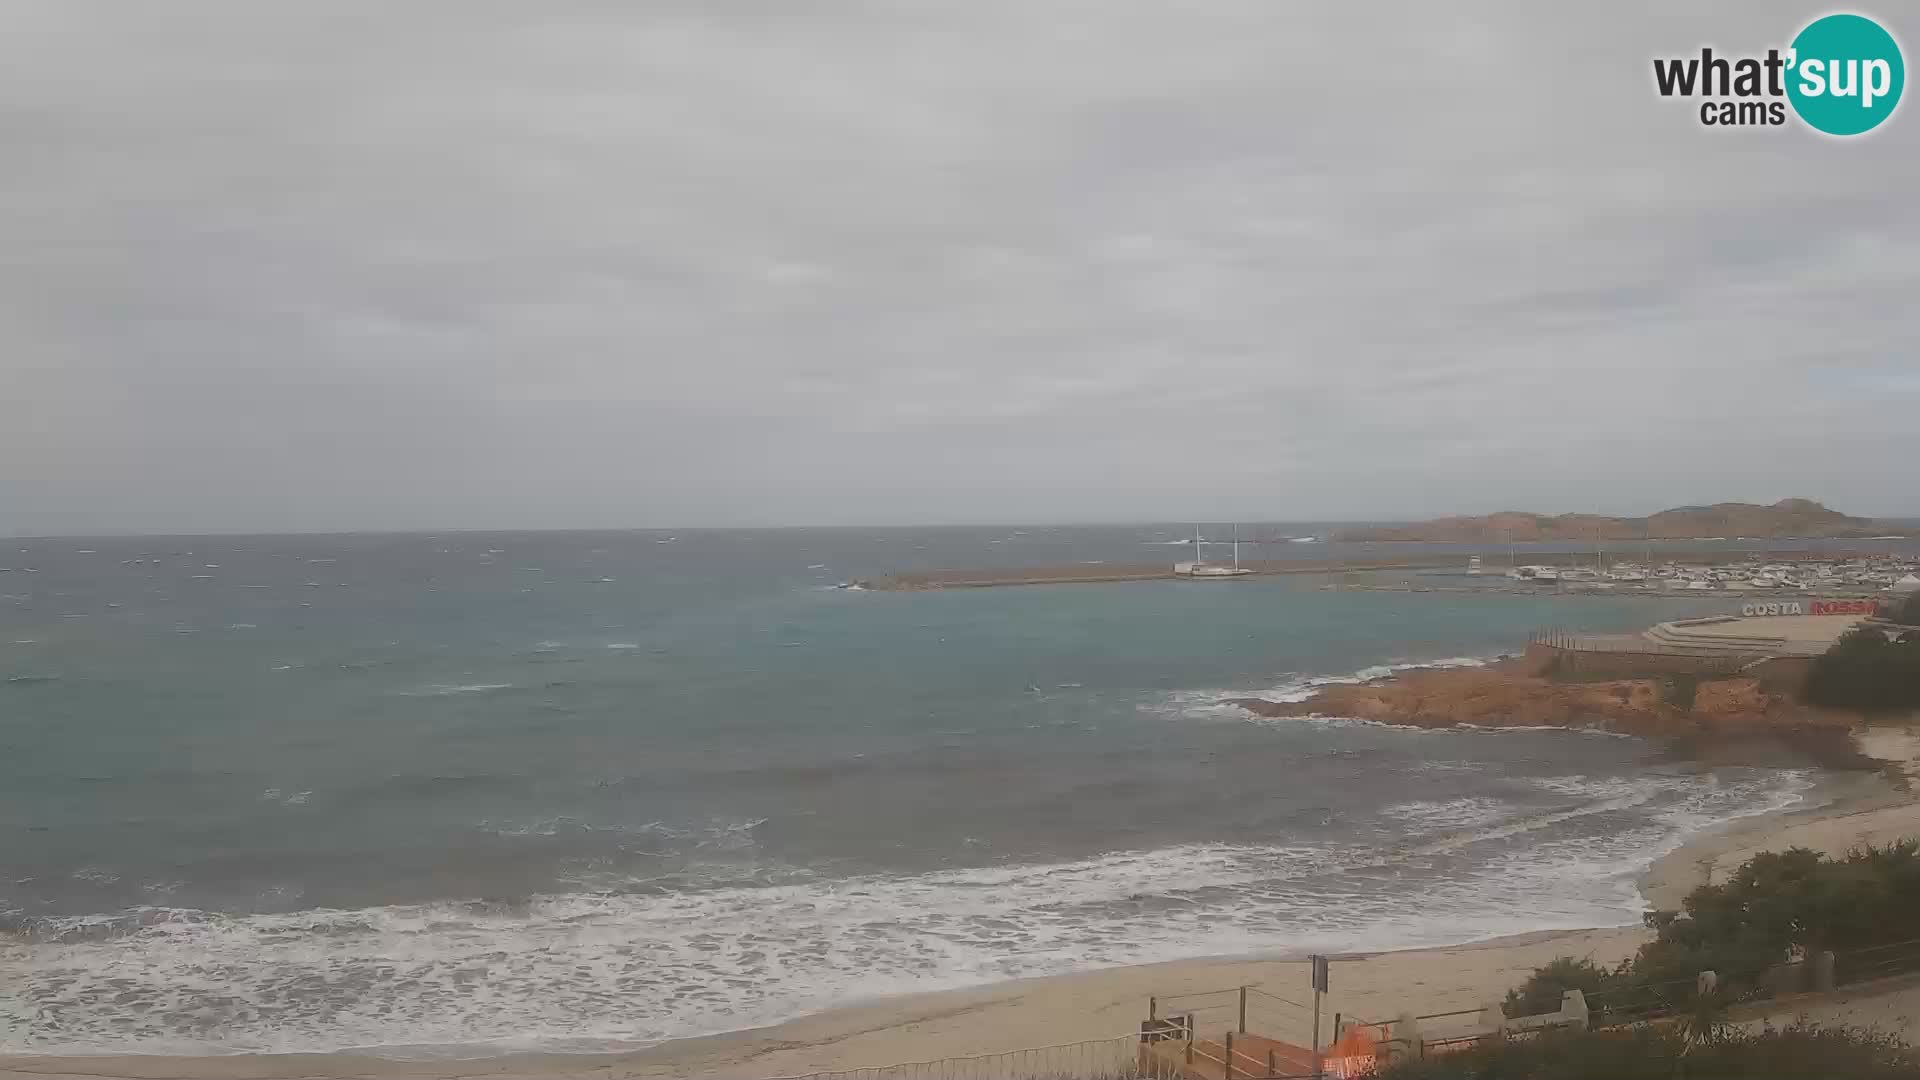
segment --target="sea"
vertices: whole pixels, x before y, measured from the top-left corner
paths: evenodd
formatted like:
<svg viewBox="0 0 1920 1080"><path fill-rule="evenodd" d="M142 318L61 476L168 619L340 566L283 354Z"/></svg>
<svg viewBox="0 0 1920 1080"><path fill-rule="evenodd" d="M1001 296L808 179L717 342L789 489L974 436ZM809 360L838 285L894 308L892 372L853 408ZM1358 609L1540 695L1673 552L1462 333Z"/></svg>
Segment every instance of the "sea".
<svg viewBox="0 0 1920 1080"><path fill-rule="evenodd" d="M1697 830L1803 801L1817 779L1807 770L1689 769L1635 738L1554 730L1411 730L1330 717L1260 720L1223 701L1239 694L1301 700L1325 684L1496 658L1543 625L1617 631L1725 609L1728 601L1330 589L1318 575L894 592L839 587L889 572L939 568L1174 561L1189 525L906 528L33 539L0 541L0 1053L198 1053L363 1050L404 1056L607 1050L768 1024L860 999L1179 958L1434 946L1516 932L1636 923L1644 907L1635 875ZM1295 541L1273 526L1248 558L1374 556L1388 548Z"/></svg>

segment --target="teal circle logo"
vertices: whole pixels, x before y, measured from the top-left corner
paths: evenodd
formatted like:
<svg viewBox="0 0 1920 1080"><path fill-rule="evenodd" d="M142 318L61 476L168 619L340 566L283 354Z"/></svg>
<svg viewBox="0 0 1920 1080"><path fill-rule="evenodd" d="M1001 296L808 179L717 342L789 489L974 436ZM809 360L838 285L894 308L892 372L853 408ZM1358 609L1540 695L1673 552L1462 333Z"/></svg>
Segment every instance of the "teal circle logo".
<svg viewBox="0 0 1920 1080"><path fill-rule="evenodd" d="M1904 87L1904 60L1899 46L1890 33L1874 20L1855 14L1831 14L1815 20L1800 31L1791 43L1787 95L1796 114L1814 129L1836 137L1863 134L1885 121L1897 107Z"/></svg>

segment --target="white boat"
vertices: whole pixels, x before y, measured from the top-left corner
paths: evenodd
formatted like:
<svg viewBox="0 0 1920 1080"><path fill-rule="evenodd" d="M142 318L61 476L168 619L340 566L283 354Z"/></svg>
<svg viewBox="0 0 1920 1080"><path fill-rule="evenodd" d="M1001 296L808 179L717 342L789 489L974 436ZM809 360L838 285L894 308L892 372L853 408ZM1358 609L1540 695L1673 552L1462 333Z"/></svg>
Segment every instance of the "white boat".
<svg viewBox="0 0 1920 1080"><path fill-rule="evenodd" d="M1562 573L1556 568L1549 566L1532 566L1534 580L1558 583Z"/></svg>
<svg viewBox="0 0 1920 1080"><path fill-rule="evenodd" d="M1193 566L1188 575L1197 578L1215 578L1234 577L1251 575L1253 571L1235 566L1201 564Z"/></svg>
<svg viewBox="0 0 1920 1080"><path fill-rule="evenodd" d="M1205 562L1203 548L1207 542L1203 540L1196 525L1193 542L1195 549L1195 562L1175 565L1175 573L1196 578L1231 578L1251 575L1254 571L1240 567L1238 536L1236 524L1232 541L1233 562L1231 566L1209 564Z"/></svg>
<svg viewBox="0 0 1920 1080"><path fill-rule="evenodd" d="M1482 557L1475 555L1469 558L1466 572L1470 575L1481 575L1483 571Z"/></svg>

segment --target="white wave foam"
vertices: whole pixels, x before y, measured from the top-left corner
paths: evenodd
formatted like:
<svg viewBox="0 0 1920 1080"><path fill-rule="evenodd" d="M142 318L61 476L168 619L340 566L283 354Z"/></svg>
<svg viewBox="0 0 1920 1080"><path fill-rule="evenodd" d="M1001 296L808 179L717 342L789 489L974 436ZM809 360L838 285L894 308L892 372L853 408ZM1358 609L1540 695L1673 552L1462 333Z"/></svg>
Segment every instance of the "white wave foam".
<svg viewBox="0 0 1920 1080"><path fill-rule="evenodd" d="M1488 824L1506 817L1514 810L1513 805L1501 799L1478 797L1464 797L1445 801L1416 800L1390 806L1381 811L1382 816L1399 823L1413 831L1437 829L1461 829Z"/></svg>
<svg viewBox="0 0 1920 1080"><path fill-rule="evenodd" d="M0 1052L127 1052L288 1051L411 1045L485 1052L522 1048L595 1049L763 1025L858 998L1185 957L1282 950L1296 953L1434 946L1532 930L1634 924L1644 907L1634 877L1696 828L1790 804L1806 789L1804 774L1718 782L1683 776L1547 778L1537 786L1569 801L1563 809L1526 816L1494 800L1465 799L1394 806L1423 830L1466 829L1464 834L1398 848L1198 844L1055 863L674 890L658 885L536 898L522 905L442 904L236 917L158 908L122 915L123 936L32 944L21 991L30 1016L59 1002L60 1028L0 1036Z"/></svg>
<svg viewBox="0 0 1920 1080"><path fill-rule="evenodd" d="M488 693L503 690L512 689L514 684L437 684L432 689L431 693L436 696L483 693Z"/></svg>
<svg viewBox="0 0 1920 1080"><path fill-rule="evenodd" d="M531 821L500 823L484 821L478 825L478 829L504 837L551 837L570 830L592 830L591 826L570 817L560 816Z"/></svg>
<svg viewBox="0 0 1920 1080"><path fill-rule="evenodd" d="M1287 717L1260 717L1233 703L1235 698L1253 698L1279 703L1298 703L1313 700L1326 686L1363 684L1390 678L1405 671L1487 666L1489 659L1462 656L1422 662L1396 662L1365 667L1346 675L1291 678L1268 688L1247 691L1205 690L1177 691L1167 694L1154 710L1188 718L1219 719L1266 725L1297 725L1327 727L1369 726L1433 735L1461 733L1496 734L1547 732L1630 739L1636 736L1592 727L1571 728L1552 725L1490 725L1458 724L1440 728L1428 728L1320 713Z"/></svg>
<svg viewBox="0 0 1920 1080"><path fill-rule="evenodd" d="M1634 777L1597 778L1577 775L1554 777L1535 777L1526 781L1531 785L1568 798L1608 801L1661 790L1674 790L1687 784L1687 778L1673 776L1649 775Z"/></svg>
<svg viewBox="0 0 1920 1080"><path fill-rule="evenodd" d="M1526 732L1551 732L1625 739L1637 738L1634 734L1613 731L1595 727L1567 727L1556 725L1480 725L1461 723L1453 726L1450 730L1491 734L1500 734Z"/></svg>
<svg viewBox="0 0 1920 1080"><path fill-rule="evenodd" d="M1398 662L1367 666L1345 675L1295 678L1250 695L1278 702L1295 702L1308 700L1317 695L1323 687L1335 685L1356 685L1387 679L1406 671L1485 666L1488 661L1482 658L1461 656L1428 661Z"/></svg>
<svg viewBox="0 0 1920 1080"><path fill-rule="evenodd" d="M504 837L549 837L568 832L609 832L648 836L676 842L684 848L707 851L738 851L753 847L755 843L753 831L768 822L767 818L748 820L714 820L698 826L672 825L657 820L636 826L588 820L568 815L556 815L529 820L497 821L482 821L477 828Z"/></svg>
<svg viewBox="0 0 1920 1080"><path fill-rule="evenodd" d="M1204 689L1175 691L1167 694L1159 701L1146 706L1149 710L1179 717L1219 719L1260 722L1311 723L1339 725L1393 726L1354 718L1323 716L1284 718L1251 717L1245 709L1230 702L1236 698L1254 698L1280 703L1297 703L1312 699L1325 687L1333 685L1357 685L1391 677L1403 671L1484 666L1489 662L1484 658L1461 656L1427 661L1402 661L1365 667L1344 675L1322 676L1296 676L1269 687L1247 690Z"/></svg>
<svg viewBox="0 0 1920 1080"><path fill-rule="evenodd" d="M637 650L640 646L636 643L608 643L605 647L611 650Z"/></svg>

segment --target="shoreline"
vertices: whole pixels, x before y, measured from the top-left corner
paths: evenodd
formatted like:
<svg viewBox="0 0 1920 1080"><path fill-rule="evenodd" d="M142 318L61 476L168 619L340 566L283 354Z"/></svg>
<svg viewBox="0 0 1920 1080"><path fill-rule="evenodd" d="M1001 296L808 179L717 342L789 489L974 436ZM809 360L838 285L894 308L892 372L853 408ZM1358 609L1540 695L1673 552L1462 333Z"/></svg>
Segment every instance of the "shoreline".
<svg viewBox="0 0 1920 1080"><path fill-rule="evenodd" d="M1883 774L1827 771L1803 804L1726 820L1695 833L1675 849L1655 859L1636 879L1637 889L1651 910L1677 910L1686 894L1699 885L1713 883L1723 871L1735 867L1760 850L1782 850L1797 843L1829 850L1818 843L1833 823L1862 819L1904 808L1911 809L1915 835L1920 835L1920 793L1901 792ZM1889 820L1884 827L1902 829L1902 824ZM1851 844L1844 844L1830 853L1841 854Z"/></svg>
<svg viewBox="0 0 1920 1080"><path fill-rule="evenodd" d="M674 1040L623 1053L514 1053L478 1058L391 1059L360 1053L218 1055L0 1056L0 1079L133 1080L354 1080L372 1077L407 1077L419 1080L685 1076L778 1077L1128 1036L1145 1017L1148 996L1192 994L1251 983L1284 994L1307 985L1307 962L1276 951L1132 965L876 999L839 1006L766 1027ZM1651 935L1642 926L1528 931L1455 945L1337 955L1327 1010L1378 1021L1400 1013L1474 1009L1500 997L1534 968L1566 954L1610 964L1629 955ZM1651 907L1671 908L1695 885L1710 881L1758 851L1803 846L1837 855L1861 842L1920 835L1920 796L1881 774L1828 774L1809 797L1819 802L1722 822L1694 835L1640 872L1635 885ZM1897 763L1903 776L1920 773L1920 727L1869 728L1859 736L1865 752ZM1267 1027L1284 1027L1291 1020L1270 1020Z"/></svg>

